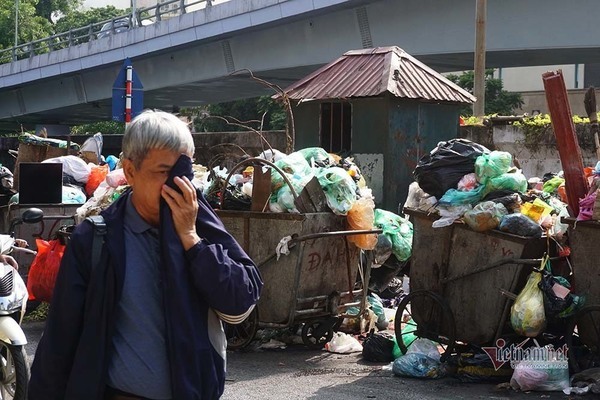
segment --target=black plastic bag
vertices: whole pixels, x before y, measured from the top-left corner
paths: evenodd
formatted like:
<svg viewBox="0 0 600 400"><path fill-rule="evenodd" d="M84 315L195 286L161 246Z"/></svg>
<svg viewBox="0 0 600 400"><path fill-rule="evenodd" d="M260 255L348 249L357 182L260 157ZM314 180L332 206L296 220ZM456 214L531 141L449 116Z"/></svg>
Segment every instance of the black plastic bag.
<svg viewBox="0 0 600 400"><path fill-rule="evenodd" d="M465 139L451 139L451 140L439 143L431 152L420 159L413 173L415 179L423 191L440 199L449 188L456 188L459 181L465 175L474 172L474 163L478 156L491 152L487 148L481 145Z"/></svg>
<svg viewBox="0 0 600 400"><path fill-rule="evenodd" d="M514 191L508 190L497 190L491 192L484 197L480 202L488 201L492 201L495 203L499 203L504 205L507 210L511 213L520 212L521 205L523 201L519 193Z"/></svg>
<svg viewBox="0 0 600 400"><path fill-rule="evenodd" d="M479 353L475 354L471 353L464 353L459 356L456 367L456 376L459 381L467 383L479 383L483 382L494 383L507 382L512 375L513 371L509 363L506 363L498 369L496 369L491 360L489 355L484 353Z"/></svg>
<svg viewBox="0 0 600 400"><path fill-rule="evenodd" d="M221 209L226 210L250 211L251 207L252 199L238 189L234 189L230 187L225 191L223 198L223 203Z"/></svg>
<svg viewBox="0 0 600 400"><path fill-rule="evenodd" d="M544 307L546 315L553 318L567 318L574 314L583 304L586 299L569 292L564 298L557 296L553 288L555 284L563 288L570 289L570 284L563 278L554 276L547 270L542 271L542 278L538 285L539 289L544 293Z"/></svg>
<svg viewBox="0 0 600 400"><path fill-rule="evenodd" d="M542 237L543 230L540 225L535 222L530 218L520 213L505 215L501 220L499 228L502 231L513 234L528 237L538 238Z"/></svg>
<svg viewBox="0 0 600 400"><path fill-rule="evenodd" d="M241 191L240 188L233 185L228 185L223 195L223 204L221 204L221 192L224 185L224 179L215 177L211 182L205 197L210 206L215 209L245 211L249 211L251 208L252 199Z"/></svg>
<svg viewBox="0 0 600 400"><path fill-rule="evenodd" d="M394 357L393 352L395 344L395 338L394 334L387 331L383 331L375 332L371 331L363 343L363 348L362 355L365 360L377 362L389 362L394 361Z"/></svg>

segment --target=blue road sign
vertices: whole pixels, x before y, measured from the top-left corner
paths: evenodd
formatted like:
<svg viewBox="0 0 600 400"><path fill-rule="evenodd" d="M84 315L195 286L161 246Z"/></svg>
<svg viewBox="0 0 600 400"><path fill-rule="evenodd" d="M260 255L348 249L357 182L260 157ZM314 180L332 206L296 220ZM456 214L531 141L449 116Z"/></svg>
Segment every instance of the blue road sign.
<svg viewBox="0 0 600 400"><path fill-rule="evenodd" d="M127 67L132 65L130 59L126 58L120 71L113 85L112 94L112 120L123 122L125 118L126 88ZM132 100L131 104L132 114L132 118L142 112L143 108L143 86L134 68L132 71Z"/></svg>

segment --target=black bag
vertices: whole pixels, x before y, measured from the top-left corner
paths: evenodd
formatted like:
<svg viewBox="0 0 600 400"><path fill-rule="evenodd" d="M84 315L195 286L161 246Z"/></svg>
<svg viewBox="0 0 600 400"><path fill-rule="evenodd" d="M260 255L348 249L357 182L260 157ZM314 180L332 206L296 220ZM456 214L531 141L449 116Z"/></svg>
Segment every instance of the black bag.
<svg viewBox="0 0 600 400"><path fill-rule="evenodd" d="M489 153L491 151L483 146L465 139L458 138L440 142L431 152L420 159L413 173L415 179L423 191L440 199L449 188L456 188L459 181L465 175L474 172L474 167L475 161L480 155Z"/></svg>
<svg viewBox="0 0 600 400"><path fill-rule="evenodd" d="M571 316L585 304L585 297L576 295L570 292L563 298L556 295L553 289L553 285L557 284L570 290L570 285L564 278L555 276L549 270L544 270L542 273L542 278L538 285L539 289L544 293L544 308L546 316L553 318L567 318Z"/></svg>
<svg viewBox="0 0 600 400"><path fill-rule="evenodd" d="M362 355L365 360L377 362L389 362L394 361L393 353L395 342L395 338L394 334L386 331L380 331L375 333L371 331L363 343L363 348Z"/></svg>

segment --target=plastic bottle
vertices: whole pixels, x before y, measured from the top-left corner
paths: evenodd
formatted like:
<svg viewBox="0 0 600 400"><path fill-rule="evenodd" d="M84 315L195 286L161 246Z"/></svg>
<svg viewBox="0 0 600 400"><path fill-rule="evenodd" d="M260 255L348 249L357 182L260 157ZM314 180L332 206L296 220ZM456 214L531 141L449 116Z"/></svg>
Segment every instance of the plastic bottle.
<svg viewBox="0 0 600 400"><path fill-rule="evenodd" d="M403 292L406 296L407 295L410 293L410 279L409 277L405 275L402 279L402 286Z"/></svg>

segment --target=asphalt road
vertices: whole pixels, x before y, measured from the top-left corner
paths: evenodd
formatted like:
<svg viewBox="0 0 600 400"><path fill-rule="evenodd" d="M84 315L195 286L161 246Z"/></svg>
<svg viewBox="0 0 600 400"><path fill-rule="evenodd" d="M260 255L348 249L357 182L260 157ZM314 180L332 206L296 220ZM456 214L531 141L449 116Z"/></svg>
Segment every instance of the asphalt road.
<svg viewBox="0 0 600 400"><path fill-rule="evenodd" d="M292 400L297 399L355 400L362 399L508 399L566 399L570 397L560 393L540 392L522 393L504 389L499 389L493 384L464 384L455 379L425 380L394 377L391 373L382 369L383 363L369 363L362 360L360 354L342 355L309 350L297 344L281 350L255 350L235 352L228 352L228 376L223 400L274 399ZM30 363L43 330L44 322L29 322L23 325L29 342L26 348ZM588 395L582 398L593 398Z"/></svg>

